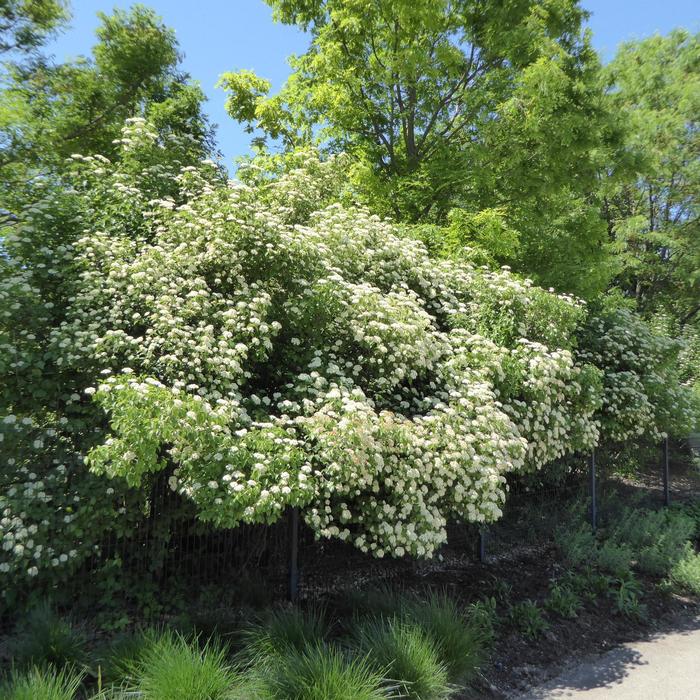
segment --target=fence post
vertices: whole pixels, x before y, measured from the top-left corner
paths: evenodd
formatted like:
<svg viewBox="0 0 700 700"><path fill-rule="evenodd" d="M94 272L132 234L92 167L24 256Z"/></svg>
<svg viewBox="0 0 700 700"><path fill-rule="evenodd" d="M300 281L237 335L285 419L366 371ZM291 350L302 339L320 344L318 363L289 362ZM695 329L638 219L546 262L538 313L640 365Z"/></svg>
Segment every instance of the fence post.
<svg viewBox="0 0 700 700"><path fill-rule="evenodd" d="M667 435L664 442L664 453L663 476L664 505L668 507L670 504L670 495L669 472L669 440Z"/></svg>
<svg viewBox="0 0 700 700"><path fill-rule="evenodd" d="M289 546L288 577L288 598L290 602L295 603L298 598L299 579L298 560L298 541L299 519L299 511L298 507L293 507L289 510L288 523Z"/></svg>
<svg viewBox="0 0 700 700"><path fill-rule="evenodd" d="M478 532L477 547L477 555L479 562L483 563L486 558L486 533L484 528L479 528Z"/></svg>
<svg viewBox="0 0 700 700"><path fill-rule="evenodd" d="M591 508L591 523L592 529L595 533L597 526L597 513L596 490L596 471L595 448L593 448L591 452L590 461L590 486Z"/></svg>

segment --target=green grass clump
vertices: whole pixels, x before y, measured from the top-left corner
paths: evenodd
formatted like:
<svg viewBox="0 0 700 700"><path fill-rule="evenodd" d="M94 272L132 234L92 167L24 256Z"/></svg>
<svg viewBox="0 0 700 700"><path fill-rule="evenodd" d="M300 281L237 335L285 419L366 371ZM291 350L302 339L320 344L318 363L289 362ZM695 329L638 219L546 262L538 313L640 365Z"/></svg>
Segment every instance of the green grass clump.
<svg viewBox="0 0 700 700"><path fill-rule="evenodd" d="M415 600L407 602L403 609L405 617L419 626L433 643L452 681L465 681L472 677L487 655L492 641L492 630L488 622L479 615L464 616L458 608L454 600L446 595L433 593L424 601Z"/></svg>
<svg viewBox="0 0 700 700"><path fill-rule="evenodd" d="M316 610L304 612L296 608L279 608L271 611L263 621L243 631L241 635L241 641L244 648L243 655L249 658L262 655L272 655L286 652L290 648L299 651L309 646L321 644L327 633L327 626L322 611Z"/></svg>
<svg viewBox="0 0 700 700"><path fill-rule="evenodd" d="M7 684L0 687L0 697L4 700L75 700L83 678L83 674L69 667L57 670L50 666L41 668L36 666L26 672L12 677Z"/></svg>
<svg viewBox="0 0 700 700"><path fill-rule="evenodd" d="M565 584L555 584L550 587L550 592L545 604L548 610L557 614L562 617L572 619L577 617L578 613L582 606L581 598L573 588Z"/></svg>
<svg viewBox="0 0 700 700"><path fill-rule="evenodd" d="M104 683L115 684L127 681L134 672L147 650L158 641L159 633L155 630L150 629L120 636L111 642L108 647L98 654L96 665L99 669L99 676Z"/></svg>
<svg viewBox="0 0 700 700"><path fill-rule="evenodd" d="M195 642L191 643L181 636L170 632L165 632L152 641L139 656L130 670L130 686L127 694L132 693L143 700L228 700L241 680L240 674L227 662L227 649L210 640L201 647Z"/></svg>
<svg viewBox="0 0 700 700"><path fill-rule="evenodd" d="M360 653L373 661L378 669L388 669L388 674L398 684L401 696L415 700L440 700L449 696L448 673L447 667L440 659L440 651L435 643L419 625L397 618L372 618L359 622L354 632L355 645Z"/></svg>
<svg viewBox="0 0 700 700"><path fill-rule="evenodd" d="M683 556L672 568L670 574L670 580L676 586L695 595L700 595L700 554L695 553L690 545L688 545Z"/></svg>
<svg viewBox="0 0 700 700"><path fill-rule="evenodd" d="M44 603L30 610L18 626L17 634L10 644L10 651L13 663L20 667L32 665L40 666L51 665L57 668L67 665L82 665L87 659L87 638L83 631L58 615L48 603Z"/></svg>
<svg viewBox="0 0 700 700"><path fill-rule="evenodd" d="M299 649L288 647L281 653L267 657L259 657L252 671L250 685L244 694L234 697L248 700L383 700L394 697L392 690L384 681L382 670L364 658L350 658L336 647L318 644Z"/></svg>
<svg viewBox="0 0 700 700"><path fill-rule="evenodd" d="M533 640L549 629L549 624L545 619L540 609L535 602L529 600L525 600L511 606L509 613L509 618L514 627L526 637Z"/></svg>

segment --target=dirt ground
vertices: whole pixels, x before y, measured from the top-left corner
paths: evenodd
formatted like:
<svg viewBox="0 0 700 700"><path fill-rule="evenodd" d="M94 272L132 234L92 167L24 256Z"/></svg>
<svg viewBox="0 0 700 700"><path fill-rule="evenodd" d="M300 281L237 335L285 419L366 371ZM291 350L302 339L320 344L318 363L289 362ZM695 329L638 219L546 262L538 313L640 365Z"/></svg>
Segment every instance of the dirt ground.
<svg viewBox="0 0 700 700"><path fill-rule="evenodd" d="M675 629L681 621L700 612L700 601L688 597L660 593L652 581L646 580L644 584L645 592L643 598L648 610L647 618L643 621L631 620L615 610L612 600L599 597L594 603L586 602L576 619L566 619L550 614L546 615L550 628L534 641L527 640L515 630L504 629L499 636L489 663L483 668L472 690L459 696L461 700L474 700L478 698L509 698L553 677L574 660L606 651L625 642L644 639L661 632ZM511 561L497 563L490 573L512 584L512 600L532 599L540 602L546 594L550 582L562 574L562 568L555 560L556 552L545 549L540 551L526 551L515 553Z"/></svg>
<svg viewBox="0 0 700 700"><path fill-rule="evenodd" d="M392 589L399 580L400 587L408 591L442 590L466 605L480 599L491 597L497 598L497 610L502 620L507 609L507 604L531 599L541 607L549 628L535 640L529 640L505 621L499 627L494 651L469 689L455 696L460 700L513 698L554 677L571 663L589 656L603 653L626 642L642 640L677 629L700 613L700 600L672 593L659 586L659 579L637 575L643 591L641 597L647 613L642 620L631 619L617 611L613 599L599 595L594 601L586 600L576 619L565 619L542 608L551 584L562 577L567 570L549 532L534 537L523 533L521 545L512 539L517 524L511 525L505 540L487 542L485 561L481 562L462 546L448 547L442 560L428 565L398 568L385 583ZM633 479L616 479L616 483L608 485L623 502L628 500L639 505L661 505L662 487L658 471L651 471ZM686 502L700 498L700 472L687 468L673 474L673 500ZM357 588L363 588L361 578L372 579L371 573L358 573Z"/></svg>

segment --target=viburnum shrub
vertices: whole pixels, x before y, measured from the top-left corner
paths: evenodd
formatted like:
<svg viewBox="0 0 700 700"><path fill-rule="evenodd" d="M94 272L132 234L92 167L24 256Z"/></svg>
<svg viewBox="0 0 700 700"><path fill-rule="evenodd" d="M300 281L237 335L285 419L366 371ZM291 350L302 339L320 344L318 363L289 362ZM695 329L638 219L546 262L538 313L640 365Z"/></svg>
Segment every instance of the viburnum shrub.
<svg viewBox="0 0 700 700"><path fill-rule="evenodd" d="M583 332L581 347L578 354L580 361L591 363L603 369L603 405L600 414L601 428L605 437L617 442L632 440L642 436L654 442L668 434L685 435L697 424L698 406L690 384L681 374L682 368L679 357L684 344L655 330L632 311L623 308L605 311L590 317Z"/></svg>
<svg viewBox="0 0 700 700"><path fill-rule="evenodd" d="M98 546L105 532L117 527L128 533L131 520L148 509L148 484L158 473L208 521L225 528L243 522L271 522L295 504L318 536L341 538L376 556L431 556L445 539L448 519L490 522L501 516L507 472L539 469L559 456L591 448L598 440L602 385L611 386L623 369L595 351L576 349L577 332L586 318L586 307L574 298L539 289L505 269L495 272L447 260L431 259L422 243L404 236L399 228L350 203L344 191L345 156L320 161L314 153L296 153L294 167L276 177L246 177L243 182L224 182L212 162L185 165L145 121L132 119L124 129L120 161L75 155L67 180L37 182L35 198L5 235L0 263L0 393L2 570L22 579L64 567L67 576ZM646 350L637 372L650 374L659 356Z"/></svg>

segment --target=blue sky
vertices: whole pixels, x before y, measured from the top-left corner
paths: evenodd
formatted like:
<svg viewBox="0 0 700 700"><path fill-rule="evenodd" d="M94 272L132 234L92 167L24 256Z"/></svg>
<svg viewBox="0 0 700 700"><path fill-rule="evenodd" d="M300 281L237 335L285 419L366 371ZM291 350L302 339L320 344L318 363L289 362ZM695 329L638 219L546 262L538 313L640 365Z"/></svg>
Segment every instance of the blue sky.
<svg viewBox="0 0 700 700"><path fill-rule="evenodd" d="M141 0L162 16L166 24L175 29L181 49L185 53L184 67L201 85L209 99L206 108L213 122L218 124L218 140L227 165L232 166L235 157L248 151L249 136L224 112L224 93L213 88L221 72L247 68L272 81L274 90L282 85L289 71L287 55L303 52L307 43L305 35L294 28L273 23L270 8L260 0ZM644 37L657 32L665 33L676 27L682 26L697 31L700 27L700 11L696 2L683 0L583 0L583 6L593 13L589 23L593 32L594 44L606 60L613 55L618 44L628 39ZM128 8L133 3L110 0L71 0L73 17L70 29L58 38L49 49L59 61L89 52L94 42L94 32L98 22L97 11L109 12L114 7Z"/></svg>

